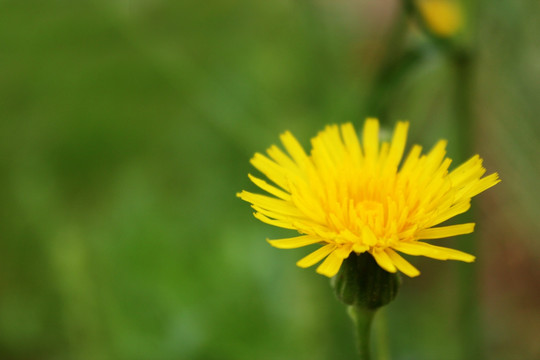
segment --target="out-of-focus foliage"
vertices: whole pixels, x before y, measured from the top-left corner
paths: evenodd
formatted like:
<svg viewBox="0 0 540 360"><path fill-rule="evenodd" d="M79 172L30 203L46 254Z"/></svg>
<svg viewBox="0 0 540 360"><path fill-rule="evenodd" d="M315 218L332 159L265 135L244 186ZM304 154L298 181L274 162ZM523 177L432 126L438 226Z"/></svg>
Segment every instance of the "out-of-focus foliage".
<svg viewBox="0 0 540 360"><path fill-rule="evenodd" d="M3 1L0 10L0 359L353 359L354 341L348 317L328 287L328 279L293 266L305 251L279 252L263 240L289 234L256 222L247 206L233 196L239 189L252 188L247 179L250 155L276 142L279 133L290 128L304 143L328 122L362 122L365 115L380 116L388 125L399 119L411 119L411 140L429 146L442 136L450 139L450 156L459 147L459 137L452 120L453 74L445 59L429 48L408 75L402 78L383 114L371 113L367 104L381 61L388 56L388 37L397 15L399 2L345 1L249 1L243 0L173 1L126 0L82 2ZM466 5L468 28L462 41L472 44L477 58L474 109L477 121L474 138L490 172L499 170L504 183L476 201L479 241L478 260L484 348L490 359L532 359L540 356L537 335L540 330L539 272L535 262L540 259L539 226L540 203L538 149L540 105L540 49L538 45L540 6L535 0L489 2L484 0ZM424 273L417 279L406 279L398 298L385 312L392 359L464 359L459 343L454 269L472 265L417 261ZM410 24L405 42L412 44L426 41ZM385 331L381 321L376 330Z"/></svg>

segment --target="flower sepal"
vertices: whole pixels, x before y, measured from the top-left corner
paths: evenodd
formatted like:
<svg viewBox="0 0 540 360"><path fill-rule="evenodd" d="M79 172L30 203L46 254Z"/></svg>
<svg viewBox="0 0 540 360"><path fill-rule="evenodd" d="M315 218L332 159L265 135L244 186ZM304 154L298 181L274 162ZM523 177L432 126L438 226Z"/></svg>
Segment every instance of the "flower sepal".
<svg viewBox="0 0 540 360"><path fill-rule="evenodd" d="M380 267L375 260L372 255L367 252L359 254L352 252L347 259L345 259L338 274L332 279L332 283L335 293L339 300L348 305L369 310L375 310L391 302L396 296L401 283L401 279L398 273L390 273Z"/></svg>

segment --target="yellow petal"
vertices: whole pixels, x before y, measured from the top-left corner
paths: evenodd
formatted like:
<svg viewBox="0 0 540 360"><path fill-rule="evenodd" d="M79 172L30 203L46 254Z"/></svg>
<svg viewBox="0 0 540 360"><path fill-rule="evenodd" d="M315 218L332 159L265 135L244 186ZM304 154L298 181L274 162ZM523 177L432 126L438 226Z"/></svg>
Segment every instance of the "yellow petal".
<svg viewBox="0 0 540 360"><path fill-rule="evenodd" d="M365 226L362 229L362 241L365 245L372 246L376 244L377 243L377 239L369 227Z"/></svg>
<svg viewBox="0 0 540 360"><path fill-rule="evenodd" d="M409 124L408 122L398 122L395 127L391 143L390 148L386 162L387 171L393 168L397 168L401 159L403 155L406 143Z"/></svg>
<svg viewBox="0 0 540 360"><path fill-rule="evenodd" d="M393 250L389 248L388 247L385 251L399 271L405 274L410 277L415 277L419 275L420 273L417 269L401 256Z"/></svg>
<svg viewBox="0 0 540 360"><path fill-rule="evenodd" d="M415 144L409 152L399 172L403 176L408 174L415 169L416 165L418 164L420 155L422 150L421 146Z"/></svg>
<svg viewBox="0 0 540 360"><path fill-rule="evenodd" d="M250 161L252 165L262 173L269 179L277 185L283 189L288 190L287 185L288 181L285 169L263 155L257 152Z"/></svg>
<svg viewBox="0 0 540 360"><path fill-rule="evenodd" d="M348 243L338 247L334 252L343 259L347 259L350 254L352 250L352 243Z"/></svg>
<svg viewBox="0 0 540 360"><path fill-rule="evenodd" d="M335 172L335 163L332 158L328 151L328 148L325 146L321 137L316 137L311 140L312 142L313 149L311 153L312 155L313 162L319 172L320 176L329 178L328 177Z"/></svg>
<svg viewBox="0 0 540 360"><path fill-rule="evenodd" d="M471 207L470 201L464 201L456 204L444 211L435 216L432 220L428 222L425 226L429 227L434 226L443 222L455 216L465 212Z"/></svg>
<svg viewBox="0 0 540 360"><path fill-rule="evenodd" d="M296 229L296 227L291 223L286 221L280 220L272 219L258 212L253 213L254 217L263 222L270 225L283 228L290 229Z"/></svg>
<svg viewBox="0 0 540 360"><path fill-rule="evenodd" d="M357 242L358 243L354 243L353 246L352 250L356 253L359 254L364 252L368 250L369 248L368 246Z"/></svg>
<svg viewBox="0 0 540 360"><path fill-rule="evenodd" d="M283 200L290 200L290 195L283 191L269 184L265 181L254 176L250 174L248 174L248 176L253 183L263 190L264 190L273 195Z"/></svg>
<svg viewBox="0 0 540 360"><path fill-rule="evenodd" d="M470 262L474 261L475 257L474 256L457 250L436 246L421 242L415 242L402 242L395 245L392 247L396 250L410 255L419 255L429 257L440 260L458 260L466 262Z"/></svg>
<svg viewBox="0 0 540 360"><path fill-rule="evenodd" d="M303 235L297 237L282 239L273 240L267 239L268 242L273 246L277 248L284 249L290 249L297 248L317 243L323 241L318 237L310 235Z"/></svg>
<svg viewBox="0 0 540 360"><path fill-rule="evenodd" d="M471 233L474 231L475 223L465 223L467 224L462 224L433 228L424 229L417 232L416 237L418 239L436 239L449 237Z"/></svg>
<svg viewBox="0 0 540 360"><path fill-rule="evenodd" d="M363 143L365 158L371 162L375 162L378 156L379 140L379 123L377 119L373 118L368 118L365 122L363 132Z"/></svg>
<svg viewBox="0 0 540 360"><path fill-rule="evenodd" d="M309 159L303 148L294 136L288 131L279 136L282 142L288 152L297 164L301 165Z"/></svg>
<svg viewBox="0 0 540 360"><path fill-rule="evenodd" d="M332 125L326 127L325 131L319 134L318 136L322 141L326 150L330 157L333 164L338 164L345 159L346 150L342 140L340 136L339 129L337 125Z"/></svg>
<svg viewBox="0 0 540 360"><path fill-rule="evenodd" d="M315 271L320 274L330 277L334 276L338 272L341 265L344 259L336 252L338 251L333 251L323 262Z"/></svg>
<svg viewBox="0 0 540 360"><path fill-rule="evenodd" d="M294 205L304 214L311 219L316 222L323 222L326 218L326 214L317 198L316 198L309 192L308 188L306 192L306 186L298 186L291 184L290 186L292 195L291 200Z"/></svg>
<svg viewBox="0 0 540 360"><path fill-rule="evenodd" d="M374 249L371 253L378 264L385 270L389 272L394 273L396 272L396 268L394 264L388 254L383 250L378 249Z"/></svg>
<svg viewBox="0 0 540 360"><path fill-rule="evenodd" d="M279 165L287 169L295 172L298 171L298 166L289 156L284 153L281 149L274 145L273 145L268 149L267 150L267 154Z"/></svg>
<svg viewBox="0 0 540 360"><path fill-rule="evenodd" d="M422 169L423 174L428 175L433 174L439 167L443 159L446 154L446 150L447 140L439 140L426 156L426 161Z"/></svg>
<svg viewBox="0 0 540 360"><path fill-rule="evenodd" d="M297 262L296 265L303 268L309 267L320 261L335 249L337 247L333 244L327 244L306 256Z"/></svg>
<svg viewBox="0 0 540 360"><path fill-rule="evenodd" d="M454 186L458 187L463 185L474 179L480 178L485 172L485 170L482 166L482 160L479 155L475 155L452 171L448 175L448 176Z"/></svg>
<svg viewBox="0 0 540 360"><path fill-rule="evenodd" d="M302 212L291 203L286 201L274 198L264 195L251 193L246 191L242 191L238 196L242 199L252 204L279 214L295 216L302 216Z"/></svg>
<svg viewBox="0 0 540 360"><path fill-rule="evenodd" d="M355 129L351 123L346 123L341 126L341 131L345 146L355 164L360 164L362 160L362 152Z"/></svg>
<svg viewBox="0 0 540 360"><path fill-rule="evenodd" d="M497 173L494 173L481 179L479 181L466 195L469 197L472 197L482 192L495 185L501 181L499 178Z"/></svg>

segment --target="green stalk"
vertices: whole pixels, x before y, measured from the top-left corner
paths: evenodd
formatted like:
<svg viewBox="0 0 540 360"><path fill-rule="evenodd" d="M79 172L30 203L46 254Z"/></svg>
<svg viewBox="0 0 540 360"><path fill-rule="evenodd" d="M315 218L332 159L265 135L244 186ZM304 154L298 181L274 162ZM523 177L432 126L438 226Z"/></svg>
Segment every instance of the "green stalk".
<svg viewBox="0 0 540 360"><path fill-rule="evenodd" d="M423 56L423 49L416 49L408 50L404 49L406 35L407 21L406 11L399 11L388 36L385 42L385 52L380 61L380 65L373 79L372 85L366 100L362 104L362 115L376 117L384 124L387 120L387 113L393 100L397 87L402 83L403 79L420 61Z"/></svg>
<svg viewBox="0 0 540 360"><path fill-rule="evenodd" d="M377 317L375 320L374 329L375 333L376 349L376 360L390 360L390 353L388 341L388 330L387 325L386 311L384 307L377 313Z"/></svg>
<svg viewBox="0 0 540 360"><path fill-rule="evenodd" d="M453 68L455 77L453 102L455 122L460 139L460 145L455 161L461 163L474 154L474 123L475 117L473 113L474 75L474 55L471 50L457 43L454 38L441 37L431 31L420 14L414 0L403 0L410 17L416 20L420 28L433 45L437 49L447 57ZM463 353L467 358L482 359L480 316L480 311L477 299L477 266L460 266L458 273L459 290L458 301L458 312L460 328L459 335ZM465 236L460 236L458 245L461 250L470 253L476 253L477 242L473 234ZM461 217L462 222L469 222L473 221L474 216L469 212Z"/></svg>
<svg viewBox="0 0 540 360"><path fill-rule="evenodd" d="M370 360L371 358L370 346L371 332L371 327L373 320L374 315L376 310L370 309L364 307L352 305L348 307L348 311L350 316L353 320L356 330L357 345L359 353L359 360Z"/></svg>
<svg viewBox="0 0 540 360"><path fill-rule="evenodd" d="M470 52L464 51L453 53L451 58L455 73L455 88L454 101L456 126L461 140L457 161L462 162L474 154L474 123L475 117L473 113L472 99L474 91L473 87L474 73L474 58ZM478 290L478 277L477 266L460 266L458 273L459 289L458 308L461 325L460 338L464 354L471 358L482 359L481 340L480 311L479 304L477 300ZM459 237L458 245L461 250L473 254L477 253L477 238L471 234L467 236ZM475 213L469 212L462 217L462 222L473 222Z"/></svg>
<svg viewBox="0 0 540 360"><path fill-rule="evenodd" d="M397 294L401 281L398 273L390 273L382 269L376 262L370 253L366 253L358 254L352 253L344 262L338 274L332 279L332 285L338 299L347 305L348 312L354 322L356 330L357 344L361 360L370 360L370 334L374 315L377 310L391 302Z"/></svg>
<svg viewBox="0 0 540 360"><path fill-rule="evenodd" d="M388 122L387 114L395 97L395 92L399 85L403 83L404 78L418 65L422 62L428 51L424 48L414 48L401 53L394 61L388 63L382 67L377 75L367 100L364 106L364 111L367 116L371 116L379 118L382 123Z"/></svg>

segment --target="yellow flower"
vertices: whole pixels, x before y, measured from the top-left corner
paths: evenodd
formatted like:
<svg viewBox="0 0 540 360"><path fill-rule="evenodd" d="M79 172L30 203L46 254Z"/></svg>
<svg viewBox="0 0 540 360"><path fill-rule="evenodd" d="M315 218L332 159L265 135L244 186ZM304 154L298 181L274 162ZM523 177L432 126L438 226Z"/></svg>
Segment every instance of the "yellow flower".
<svg viewBox="0 0 540 360"><path fill-rule="evenodd" d="M456 0L418 0L417 5L423 19L427 27L435 34L444 37L449 37L455 34L462 27L463 23L462 13L460 5Z"/></svg>
<svg viewBox="0 0 540 360"><path fill-rule="evenodd" d="M367 119L364 126L361 145L352 124L330 125L311 140L312 150L309 156L289 131L281 135L281 140L288 154L273 144L267 151L268 157L257 152L251 160L251 164L275 184L275 186L249 174L250 179L270 196L243 191L236 195L253 205L256 218L268 224L297 231L302 235L290 238L268 241L273 247L288 249L319 243L322 247L298 261L297 265L303 268L311 266L326 258L317 269L318 273L331 277L337 273L343 261L352 252L359 253L369 252L380 266L388 272L400 271L413 278L420 272L399 254L420 255L442 260L474 261L475 257L460 251L430 244L419 240L436 239L471 233L475 223L433 227L469 209L471 198L501 181L496 173L482 178L486 170L482 166L482 159L476 155L449 173L450 158L445 158L446 140L440 140L427 155L421 155L422 148L418 145L413 146L403 163L399 168L405 147L409 122L397 122L391 142L379 142L379 124L377 119Z"/></svg>

